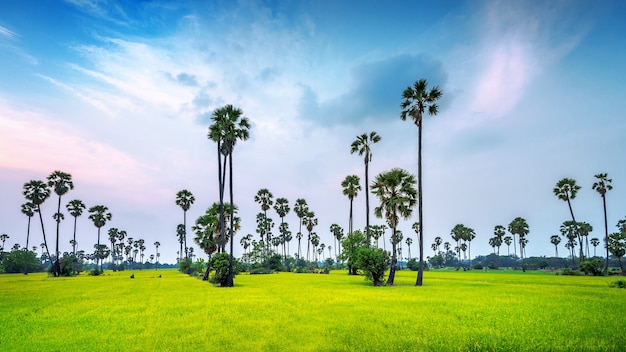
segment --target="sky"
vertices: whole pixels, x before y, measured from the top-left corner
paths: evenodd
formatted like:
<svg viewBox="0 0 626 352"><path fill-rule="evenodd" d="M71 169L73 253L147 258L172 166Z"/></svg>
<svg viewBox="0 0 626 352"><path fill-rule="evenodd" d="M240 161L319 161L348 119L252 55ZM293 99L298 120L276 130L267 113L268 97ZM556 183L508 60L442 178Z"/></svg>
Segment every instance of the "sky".
<svg viewBox="0 0 626 352"><path fill-rule="evenodd" d="M492 253L488 242L496 225L507 225L519 215L529 223L527 256L555 255L549 240L570 217L567 205L552 194L557 180L573 177L582 188L571 204L577 219L594 225L591 237L604 238L602 200L592 188L595 174L607 172L614 188L607 195L609 232L614 232L617 221L626 217L626 3L622 1L299 1L200 1L30 0L0 2L0 232L10 235L5 247L25 244L27 219L20 211L24 182L45 179L54 169L70 173L75 186L61 200L81 199L88 206L107 205L113 217L102 230L115 227L147 242L146 256L155 253L153 242L160 241L161 262L175 262L177 248L176 225L183 222L183 212L175 203L176 192L187 188L196 198L187 215L189 225L218 199L216 145L206 137L212 111L229 103L242 109L251 122L250 139L237 143L233 154L234 198L243 224L235 239L235 255L243 254L239 239L250 232L257 239L255 219L260 209L253 196L263 188L288 199L292 209L296 198L304 198L320 222L315 229L323 243L335 247L329 228L334 222L348 229L349 201L342 193L341 180L354 173L364 182L363 158L350 152L350 144L361 134L375 130L383 139L373 146L370 179L397 166L417 174L417 127L410 121L400 121L402 90L423 78L443 91L437 115L423 118L423 199L425 255L433 255L430 245L437 235L452 243L449 231L459 222L474 229L477 235L471 246L472 256ZM85 214L77 220L78 249L92 250L98 231ZM41 206L47 233L53 239L57 197L53 196ZM61 251L70 251L74 219L68 213L61 225ZM354 228L365 227L365 197L363 190L354 200ZM399 224L404 235L414 239L411 251L416 256L415 213ZM294 235L289 253L297 250L298 217L291 211L286 218ZM43 242L37 219L33 218L29 247ZM385 223L371 215L371 224ZM379 202L371 195L371 209Z"/></svg>

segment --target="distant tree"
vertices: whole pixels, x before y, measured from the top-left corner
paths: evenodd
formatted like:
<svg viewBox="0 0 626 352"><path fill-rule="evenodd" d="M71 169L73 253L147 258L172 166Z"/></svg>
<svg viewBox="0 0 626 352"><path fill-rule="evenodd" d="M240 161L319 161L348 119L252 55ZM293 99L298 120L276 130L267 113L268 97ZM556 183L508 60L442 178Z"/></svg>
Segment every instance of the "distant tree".
<svg viewBox="0 0 626 352"><path fill-rule="evenodd" d="M365 172L365 186L366 208L366 232L367 246L370 246L370 224L369 217L370 213L369 206L369 176L368 166L372 159L371 145L378 143L382 138L374 131L367 134L367 133L357 136L357 138L351 145L351 154L357 152L359 156L364 156ZM350 227L349 232L352 232L352 227ZM350 216L351 220L352 216Z"/></svg>
<svg viewBox="0 0 626 352"><path fill-rule="evenodd" d="M589 257L590 256L588 239L589 235L593 230L593 226L586 222L578 222L578 230L579 238L581 242L581 247L583 243L582 240L584 238L586 246L587 257Z"/></svg>
<svg viewBox="0 0 626 352"><path fill-rule="evenodd" d="M64 218L60 211L61 207L61 197L74 187L70 174L58 170L53 172L47 177L48 185L58 196L58 204L55 218L56 222L56 240L55 261L53 267L53 272L54 276L60 276L61 272L59 250L59 237L60 221Z"/></svg>
<svg viewBox="0 0 626 352"><path fill-rule="evenodd" d="M180 249L178 253L178 259L179 263L183 263L183 245L185 241L185 232L186 232L184 224L178 224L176 230L177 238L179 243Z"/></svg>
<svg viewBox="0 0 626 352"><path fill-rule="evenodd" d="M23 185L23 194L27 200L36 205L37 209L36 211L39 215L42 231L43 238L47 256L49 258L51 258L46 238L43 220L40 207L43 202L50 196L50 190L45 182L37 180L32 180Z"/></svg>
<svg viewBox="0 0 626 352"><path fill-rule="evenodd" d="M159 249L160 245L161 245L159 241L153 242L156 249L156 255L155 270L158 270L159 259L160 257Z"/></svg>
<svg viewBox="0 0 626 352"><path fill-rule="evenodd" d="M75 199L70 201L66 204L66 208L70 214L75 219L74 223L73 238L73 255L76 256L76 233L77 217L81 216L86 207L85 204L81 200Z"/></svg>
<svg viewBox="0 0 626 352"><path fill-rule="evenodd" d="M184 250L187 272L189 275L191 272L191 264L189 261L187 242L187 238L186 213L189 209L191 205L195 202L195 197L189 190L183 189L176 194L176 199L175 201L176 205L180 206L183 211L184 218L183 227L183 239L185 250Z"/></svg>
<svg viewBox="0 0 626 352"><path fill-rule="evenodd" d="M524 250L526 242L526 237L529 232L529 226L526 220L520 217L516 217L508 226L508 231L512 234L518 236L520 243L520 257L522 261L522 268L525 272L524 261Z"/></svg>
<svg viewBox="0 0 626 352"><path fill-rule="evenodd" d="M622 263L622 259L626 253L626 232L620 232L618 233L613 233L609 235L609 240L608 244L610 253L618 259L619 264L621 272L625 274L624 268Z"/></svg>
<svg viewBox="0 0 626 352"><path fill-rule="evenodd" d="M410 249L413 242L413 241L410 237L406 237L405 242L407 244L408 250L408 258L410 259L412 258L411 254L411 250Z"/></svg>
<svg viewBox="0 0 626 352"><path fill-rule="evenodd" d="M426 111L431 116L437 115L438 109L437 101L443 93L437 85L429 90L427 88L427 80L421 79L414 83L413 87L407 87L403 93L401 107L402 110L400 116L403 121L410 117L418 129L418 170L417 179L418 187L417 191L418 203L418 221L420 225L420 236L418 239L419 246L420 268L416 283L417 286L421 286L423 278L423 236L424 232L423 225L423 206L422 201L423 197L422 182L422 131L423 115Z"/></svg>
<svg viewBox="0 0 626 352"><path fill-rule="evenodd" d="M571 200L575 198L577 194L581 187L577 185L575 179L564 178L557 182L556 186L553 190L553 192L557 198L567 202L570 213L575 231L579 238L580 246L580 250L579 255L580 261L584 261L584 256L582 243L578 229L578 225L575 219L571 204Z"/></svg>
<svg viewBox="0 0 626 352"><path fill-rule="evenodd" d="M357 275L358 266L357 261L357 255L358 249L362 247L366 247L366 238L364 234L359 230L355 230L352 234L348 234L342 241L341 246L342 244L343 249L340 256L341 259L346 262L348 269L348 275Z"/></svg>
<svg viewBox="0 0 626 352"><path fill-rule="evenodd" d="M342 181L341 185L343 188L343 194L347 196L350 202L349 220L349 224L348 233L351 233L353 230L353 201L356 196L361 189L359 176L354 175L349 175Z"/></svg>
<svg viewBox="0 0 626 352"><path fill-rule="evenodd" d="M374 209L375 215L379 218L385 217L392 230L393 246L392 252L391 267L387 283L389 285L393 285L395 277L395 267L397 262L395 241L397 228L400 218L409 219L412 213L413 208L417 205L417 192L415 189L415 177L403 169L396 168L386 172L384 172L376 176L372 186L372 193L379 198L380 204ZM420 256L420 266L423 265L423 256ZM418 273L418 283L421 284L421 281Z"/></svg>
<svg viewBox="0 0 626 352"><path fill-rule="evenodd" d="M274 203L272 194L269 190L264 188L259 190L255 196L254 199L255 202L260 204L263 212L265 221L264 226L265 230L264 234L269 234L270 232L268 223L267 210L269 210ZM269 274L270 270L269 253L270 237L265 241L266 247L266 259L267 271Z"/></svg>
<svg viewBox="0 0 626 352"><path fill-rule="evenodd" d="M590 241L594 248L594 257L596 257L596 247L600 244L600 240L597 238L592 238Z"/></svg>
<svg viewBox="0 0 626 352"><path fill-rule="evenodd" d="M309 210L307 203L305 199L299 198L296 202L294 206L294 211L299 218L300 222L299 223L299 229L296 235L297 240L298 238L298 258L301 258L301 246L302 232L302 228L303 218L305 217Z"/></svg>
<svg viewBox="0 0 626 352"><path fill-rule="evenodd" d="M605 230L605 244L608 243L608 224L607 220L606 199L606 195L607 191L612 190L612 184L611 186L612 179L609 179L607 173L600 173L593 176L598 180L592 184L592 189L597 191L600 195L602 199L603 203L604 220ZM606 249L605 270L605 275L608 275L609 257L609 248L607 244ZM595 255L595 249L596 245L594 245L594 257Z"/></svg>
<svg viewBox="0 0 626 352"><path fill-rule="evenodd" d="M344 230L337 224L332 224L330 227L330 231L333 236L335 243L339 242L339 253L341 253L340 245L341 247L341 241L344 235ZM335 255L336 259L338 257L337 250L337 245L335 245Z"/></svg>
<svg viewBox="0 0 626 352"><path fill-rule="evenodd" d="M507 246L507 256L510 256L510 246L512 242L513 244L513 240L511 236L505 236L503 239L504 242Z"/></svg>
<svg viewBox="0 0 626 352"><path fill-rule="evenodd" d="M98 238L97 245L96 249L97 253L101 254L100 241L100 230L106 223L112 219L112 215L109 211L107 207L102 205L97 205L88 209L89 214L90 212L89 218L94 224L98 230ZM102 273L102 258L98 257L100 265L100 270Z"/></svg>
<svg viewBox="0 0 626 352"><path fill-rule="evenodd" d="M286 198L277 198L274 207L274 209L277 213L281 219L281 224L279 228L281 235L281 243L283 246L283 254L286 266L286 250L285 245L286 241L287 233L291 233L288 228L288 224L284 223L284 217L289 213L290 209L288 201Z"/></svg>
<svg viewBox="0 0 626 352"><path fill-rule="evenodd" d="M559 245L561 241L561 237L557 235L552 235L550 241L555 247L555 256L558 257L558 245Z"/></svg>
<svg viewBox="0 0 626 352"><path fill-rule="evenodd" d="M5 247L5 241L10 237L8 234L4 233L1 235L0 236L0 241L2 241L2 251L4 251ZM31 216L33 215L29 216L29 224L27 232L27 237L28 235L28 234L30 226L30 217L33 217ZM24 206L25 205L21 206L24 207Z"/></svg>
<svg viewBox="0 0 626 352"><path fill-rule="evenodd" d="M35 212L39 211L33 202L27 202L21 205L21 212L28 217L26 244L25 248L27 249L29 245L29 241L30 227L31 219ZM24 256L24 274L26 275L28 274L27 255L25 251ZM4 250L4 242L9 236L5 234L0 236L2 240L2 246Z"/></svg>
<svg viewBox="0 0 626 352"><path fill-rule="evenodd" d="M312 211L308 211L303 219L303 223L306 227L308 232L307 249L307 261L309 261L309 248L311 244L311 235L314 228L314 227L318 225L318 220L315 216L315 213Z"/></svg>

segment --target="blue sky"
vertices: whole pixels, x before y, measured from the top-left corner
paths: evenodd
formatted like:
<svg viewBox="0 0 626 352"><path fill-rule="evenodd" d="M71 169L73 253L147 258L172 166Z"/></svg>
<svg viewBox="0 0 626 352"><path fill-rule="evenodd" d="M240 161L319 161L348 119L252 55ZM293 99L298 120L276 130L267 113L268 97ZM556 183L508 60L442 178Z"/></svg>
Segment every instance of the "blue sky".
<svg viewBox="0 0 626 352"><path fill-rule="evenodd" d="M255 233L255 216L261 209L252 199L260 188L269 188L276 197L286 197L292 205L297 198L305 198L320 220L316 231L325 243L334 246L328 229L333 222L347 228L349 202L341 193L340 182L351 173L364 179L362 158L349 153L350 144L358 134L376 130L383 138L374 146L370 177L397 166L416 173L417 128L399 117L402 90L422 77L443 90L439 115L426 118L424 129L424 204L426 253L436 235L451 243L450 230L459 222L477 230L471 254L488 254L491 250L487 243L495 225L506 225L517 216L526 218L530 226L528 255L553 255L549 238L569 216L566 204L552 196L553 185L563 177L575 178L583 188L572 204L578 220L593 224L592 237L603 237L601 199L591 188L596 173L607 172L614 186L607 199L610 232L626 214L625 119L626 103L626 4L620 1L437 1L263 1L153 1L133 2L75 0L0 2L0 232L10 234L7 247L24 242L27 219L20 212L22 184L32 179L44 179L54 169L72 173L75 187L62 202L77 198L89 205L106 204L114 215L108 225L126 230L132 237L161 242L162 261L174 261L177 247L175 229L183 213L173 202L177 191L186 188L198 198L187 215L192 221L217 199L215 145L205 138L211 112L227 103L240 107L253 123L250 140L238 144L235 151L235 198L244 224L239 234ZM96 240L96 229L84 215L78 222L78 248L89 249ZM355 228L363 228L365 221L363 193L355 199ZM61 223L61 250L70 250L72 220ZM42 206L48 232L54 231L52 198ZM410 227L416 217L400 225L405 235L416 238ZM33 226L31 244L41 244L41 233ZM298 219L292 211L287 218L295 235Z"/></svg>

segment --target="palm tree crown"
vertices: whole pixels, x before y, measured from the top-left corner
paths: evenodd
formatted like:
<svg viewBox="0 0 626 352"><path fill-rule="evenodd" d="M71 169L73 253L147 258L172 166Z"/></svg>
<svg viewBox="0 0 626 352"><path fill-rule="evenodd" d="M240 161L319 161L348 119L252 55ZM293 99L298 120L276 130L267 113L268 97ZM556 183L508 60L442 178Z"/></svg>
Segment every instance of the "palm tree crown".
<svg viewBox="0 0 626 352"><path fill-rule="evenodd" d="M365 185L366 207L366 240L368 247L370 244L370 236L369 207L369 174L368 169L369 163L372 159L371 145L379 142L382 138L374 131L368 134L366 133L356 137L358 138L351 144L351 154L357 152L360 156L364 156L365 172Z"/></svg>

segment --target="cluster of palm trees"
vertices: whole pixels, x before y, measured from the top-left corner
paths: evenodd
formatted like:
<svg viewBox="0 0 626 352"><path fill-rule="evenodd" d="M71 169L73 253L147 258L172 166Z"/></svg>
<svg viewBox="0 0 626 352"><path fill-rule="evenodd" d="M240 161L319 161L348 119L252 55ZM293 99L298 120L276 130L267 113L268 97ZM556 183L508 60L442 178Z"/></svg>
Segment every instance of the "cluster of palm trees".
<svg viewBox="0 0 626 352"><path fill-rule="evenodd" d="M113 217L107 206L101 205L95 205L87 209L83 201L78 199L72 199L66 205L66 210L74 219L72 239L68 242L72 245L72 253L63 253L73 258L93 258L102 271L104 259L111 256L111 262L115 267L116 261L122 261L122 251L126 251L126 259L131 263L131 250L134 246L143 261L145 247L144 240L133 241L131 237L127 237L126 231L110 228L108 232L109 236L110 248L105 244L101 242L101 230ZM42 261L50 260L52 274L59 277L62 273L63 257L61 257L59 248L60 222L64 220L65 216L61 211L62 197L74 188L71 174L60 171L54 171L48 176L46 181L38 180L31 180L23 185L23 194L28 202L21 205L21 211L28 219L25 250L27 250L30 237L30 230L31 218L38 212L41 225L43 240L41 247L43 252ZM89 214L89 218L97 229L97 240L92 254L86 254L78 249L78 242L76 238L78 217L82 216L86 209ZM53 191L58 197L56 212L52 216L56 223L56 237L54 254L50 253L49 246L41 210L41 206L50 196ZM157 256L151 255L152 261L160 256L157 245ZM128 241L128 245L124 247L123 242L126 237ZM64 273L73 272L73 269L63 271ZM136 261L136 252L132 261ZM24 273L27 274L26 263Z"/></svg>

